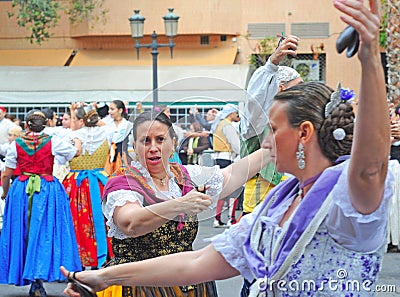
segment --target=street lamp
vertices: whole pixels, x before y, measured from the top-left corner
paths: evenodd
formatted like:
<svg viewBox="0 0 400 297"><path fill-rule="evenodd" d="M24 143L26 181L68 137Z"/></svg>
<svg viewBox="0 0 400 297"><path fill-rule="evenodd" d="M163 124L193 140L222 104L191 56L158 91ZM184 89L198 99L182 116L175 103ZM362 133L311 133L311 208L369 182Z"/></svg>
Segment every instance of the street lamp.
<svg viewBox="0 0 400 297"><path fill-rule="evenodd" d="M134 10L134 15L129 18L131 28L132 38L136 39L135 46L137 53L137 59L139 59L140 48L151 48L151 51L153 63L153 107L155 108L158 104L158 81L157 66L158 48L163 47L169 47L170 51L171 59L173 56L173 48L175 47L174 38L177 34L177 29L179 16L178 16L173 12L174 8L168 8L169 12L163 17L164 21L165 31L165 36L170 38L168 44L161 44L157 42L157 35L154 30L151 36L152 38L152 44L141 44L139 39L143 37L144 25L145 18L139 14L140 10Z"/></svg>

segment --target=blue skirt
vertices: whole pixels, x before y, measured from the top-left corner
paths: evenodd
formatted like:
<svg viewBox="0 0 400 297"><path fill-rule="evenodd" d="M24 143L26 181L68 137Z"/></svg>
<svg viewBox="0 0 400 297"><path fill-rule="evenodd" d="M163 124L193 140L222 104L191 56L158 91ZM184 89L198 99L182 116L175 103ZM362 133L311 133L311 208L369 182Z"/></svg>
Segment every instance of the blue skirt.
<svg viewBox="0 0 400 297"><path fill-rule="evenodd" d="M37 279L51 282L65 280L59 269L61 265L72 271L78 271L82 270L69 203L69 199L62 184L54 177L54 181L47 181L41 176L40 192L35 192L32 198L30 214L30 221L28 221L29 206L26 189L29 180L23 181L15 180L10 187L5 206L3 228L0 240L0 284L27 285Z"/></svg>

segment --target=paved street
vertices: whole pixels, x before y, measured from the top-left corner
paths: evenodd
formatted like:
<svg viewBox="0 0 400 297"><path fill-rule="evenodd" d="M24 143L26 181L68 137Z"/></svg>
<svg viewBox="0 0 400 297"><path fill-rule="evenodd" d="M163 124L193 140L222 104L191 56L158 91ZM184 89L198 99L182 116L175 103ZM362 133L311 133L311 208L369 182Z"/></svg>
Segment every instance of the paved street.
<svg viewBox="0 0 400 297"><path fill-rule="evenodd" d="M376 294L377 297L400 297L400 253L388 253L390 254L385 254L382 273L381 271L379 284L382 289L388 289L388 286L396 286L396 292L381 292ZM206 213L201 216L199 234L194 244L196 249L200 248L208 244L202 240L208 238L223 231L225 229L220 229L212 228L212 216L214 211ZM239 294L242 283L241 277L236 277L232 279L223 281L217 281L218 293L219 291L219 297L239 297ZM21 287L10 286L4 285L0 285L0 297L24 297L28 296L29 286ZM44 284L49 297L64 296L62 292L65 287L65 283L53 283L49 284Z"/></svg>

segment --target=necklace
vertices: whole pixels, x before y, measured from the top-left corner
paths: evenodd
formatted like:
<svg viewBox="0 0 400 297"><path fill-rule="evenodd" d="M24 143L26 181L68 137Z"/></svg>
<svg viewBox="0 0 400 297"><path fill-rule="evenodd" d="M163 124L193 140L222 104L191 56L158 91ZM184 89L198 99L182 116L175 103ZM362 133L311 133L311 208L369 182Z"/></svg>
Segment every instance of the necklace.
<svg viewBox="0 0 400 297"><path fill-rule="evenodd" d="M298 194L299 198L299 202L301 202L303 199L303 191L304 187L305 187L310 184L314 182L319 178L322 173L322 172L319 173L313 176L301 183L300 182Z"/></svg>
<svg viewBox="0 0 400 297"><path fill-rule="evenodd" d="M151 175L152 178L160 181L161 186L165 186L167 181L168 181L168 174L167 174L162 178L155 176Z"/></svg>

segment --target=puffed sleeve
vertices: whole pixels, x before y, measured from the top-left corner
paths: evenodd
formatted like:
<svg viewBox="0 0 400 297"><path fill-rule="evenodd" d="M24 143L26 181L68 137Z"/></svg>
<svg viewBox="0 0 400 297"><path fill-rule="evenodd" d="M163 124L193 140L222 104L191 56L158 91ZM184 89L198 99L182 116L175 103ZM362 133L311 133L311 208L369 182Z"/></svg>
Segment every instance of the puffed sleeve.
<svg viewBox="0 0 400 297"><path fill-rule="evenodd" d="M249 233L252 225L257 215L261 208L262 204L258 204L252 213L244 215L237 224L233 225L222 233L215 236L208 240L212 243L214 247L224 258L232 267L239 271L241 275L245 278L249 280L253 279L253 275L248 265L244 252L243 247Z"/></svg>
<svg viewBox="0 0 400 297"><path fill-rule="evenodd" d="M353 206L350 200L348 174L349 160L339 165L344 167L343 171L331 193L335 199L326 220L326 226L331 237L339 244L348 249L361 252L367 252L374 251L386 241L386 232L388 217L390 199L393 193L393 187L394 177L389 169L385 184L383 198L378 208L373 213L365 215L358 212Z"/></svg>
<svg viewBox="0 0 400 297"><path fill-rule="evenodd" d="M142 195L136 192L128 190L118 190L113 192L112 192L107 195L107 199L103 203L103 213L107 220L106 224L109 226L108 237L114 237L120 239L128 238L120 230L113 220L113 216L115 208L122 206L129 202L138 202L143 207L143 199L144 199Z"/></svg>
<svg viewBox="0 0 400 297"><path fill-rule="evenodd" d="M62 165L66 163L72 159L75 155L77 151L77 149L70 143L56 136L53 136L51 142L52 140L52 153L55 159L55 163Z"/></svg>

